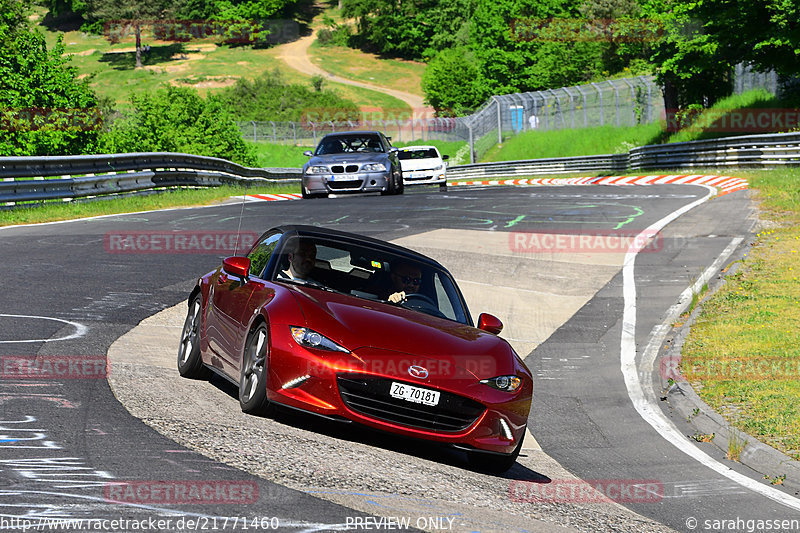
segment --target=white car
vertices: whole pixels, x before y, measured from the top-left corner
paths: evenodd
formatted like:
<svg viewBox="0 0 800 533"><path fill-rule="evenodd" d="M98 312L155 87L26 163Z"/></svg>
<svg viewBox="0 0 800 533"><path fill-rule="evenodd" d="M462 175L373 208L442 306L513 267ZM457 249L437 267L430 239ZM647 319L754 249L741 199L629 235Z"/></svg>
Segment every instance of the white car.
<svg viewBox="0 0 800 533"><path fill-rule="evenodd" d="M447 155L441 156L436 146L411 146L398 149L398 156L405 185L428 184L439 184L441 189L446 189L446 165L444 161L448 159Z"/></svg>

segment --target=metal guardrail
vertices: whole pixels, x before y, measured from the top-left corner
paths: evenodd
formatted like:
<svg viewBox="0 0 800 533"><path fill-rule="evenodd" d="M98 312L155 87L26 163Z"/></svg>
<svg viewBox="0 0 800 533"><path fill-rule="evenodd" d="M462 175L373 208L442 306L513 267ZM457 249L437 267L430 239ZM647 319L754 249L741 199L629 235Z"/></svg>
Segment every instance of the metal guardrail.
<svg viewBox="0 0 800 533"><path fill-rule="evenodd" d="M102 155L49 157L0 157L0 202L21 202L115 194L176 186L192 186L211 187L229 183L280 182L300 182L300 168L281 168L265 169L244 167L223 159L175 153L135 153ZM637 170L703 167L767 167L785 165L800 165L800 132L749 136L638 147L627 153L462 165L450 167L447 174L450 179L477 179L590 172L620 173Z"/></svg>
<svg viewBox="0 0 800 533"><path fill-rule="evenodd" d="M602 155L484 163L448 167L448 179L468 179L503 178L530 175L578 173L599 171L617 173L637 170L706 167L742 167L759 168L786 165L800 165L800 133L784 133L746 136L637 147L627 153Z"/></svg>
<svg viewBox="0 0 800 533"><path fill-rule="evenodd" d="M244 167L223 159L176 153L134 153L80 156L0 157L0 202L19 202L116 194L173 186L192 186L211 187L231 183L278 182L299 182L301 174L300 168L279 168L265 169Z"/></svg>

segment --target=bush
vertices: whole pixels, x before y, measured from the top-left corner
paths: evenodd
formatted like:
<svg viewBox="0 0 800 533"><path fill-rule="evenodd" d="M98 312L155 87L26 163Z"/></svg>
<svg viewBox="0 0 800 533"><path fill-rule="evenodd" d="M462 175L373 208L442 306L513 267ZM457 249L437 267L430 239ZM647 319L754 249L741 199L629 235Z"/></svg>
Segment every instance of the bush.
<svg viewBox="0 0 800 533"><path fill-rule="evenodd" d="M194 89L169 86L152 94L145 93L131 96L133 113L116 121L102 137L102 150L109 153L128 152L177 152L224 158L240 164L250 166L255 164L255 156L243 141L241 134L227 107L218 97L210 96L204 100Z"/></svg>
<svg viewBox="0 0 800 533"><path fill-rule="evenodd" d="M94 152L96 148L101 125L101 117L97 105L97 99L85 80L77 80L75 69L69 65L69 58L63 56L64 48L61 40L48 52L44 38L39 32L34 30L14 31L0 25L0 123L0 155L28 156L47 155L68 155Z"/></svg>
<svg viewBox="0 0 800 533"><path fill-rule="evenodd" d="M255 80L239 79L235 85L222 92L220 97L240 121L275 121L338 120L358 119L360 110L354 103L339 96L333 91L324 89L322 82L312 87L299 84L288 84L283 80L280 71L276 70Z"/></svg>

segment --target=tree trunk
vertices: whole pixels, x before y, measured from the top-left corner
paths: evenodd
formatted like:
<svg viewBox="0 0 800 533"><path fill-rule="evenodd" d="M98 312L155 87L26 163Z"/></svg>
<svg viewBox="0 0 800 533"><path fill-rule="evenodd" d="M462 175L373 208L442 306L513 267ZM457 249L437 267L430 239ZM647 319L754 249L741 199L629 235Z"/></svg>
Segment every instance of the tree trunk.
<svg viewBox="0 0 800 533"><path fill-rule="evenodd" d="M668 78L664 80L664 103L667 113L672 112L677 112L679 107L678 90L676 86L671 79Z"/></svg>
<svg viewBox="0 0 800 533"><path fill-rule="evenodd" d="M142 59L141 54L142 56L141 41L141 34L140 25L137 21L135 24L135 31L136 63L136 68L142 68Z"/></svg>

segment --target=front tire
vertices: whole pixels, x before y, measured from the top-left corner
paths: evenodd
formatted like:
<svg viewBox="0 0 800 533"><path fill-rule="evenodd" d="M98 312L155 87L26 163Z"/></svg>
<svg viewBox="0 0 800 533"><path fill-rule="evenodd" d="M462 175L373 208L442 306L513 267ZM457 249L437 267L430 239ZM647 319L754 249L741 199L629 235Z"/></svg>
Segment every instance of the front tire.
<svg viewBox="0 0 800 533"><path fill-rule="evenodd" d="M246 413L267 415L273 413L274 407L266 397L266 385L269 356L269 337L266 324L261 323L249 334L245 347L240 372L239 395L241 410Z"/></svg>
<svg viewBox="0 0 800 533"><path fill-rule="evenodd" d="M403 179L402 174L400 174L397 179L397 184L395 193L398 195L402 195L404 192L404 183Z"/></svg>
<svg viewBox="0 0 800 533"><path fill-rule="evenodd" d="M209 372L203 365L200 353L199 330L202 305L201 295L197 294L191 300L189 304L189 308L182 332L178 353L177 364L178 370L180 375L187 378L198 379L208 378Z"/></svg>
<svg viewBox="0 0 800 533"><path fill-rule="evenodd" d="M524 439L524 433L513 452L508 455L500 455L477 452L467 452L468 463L475 469L480 471L497 475L503 474L514 466L522 448L522 444Z"/></svg>
<svg viewBox="0 0 800 533"><path fill-rule="evenodd" d="M396 179L394 175L391 175L387 181L387 188L385 191L381 191L381 195L392 195L397 194L396 189Z"/></svg>

